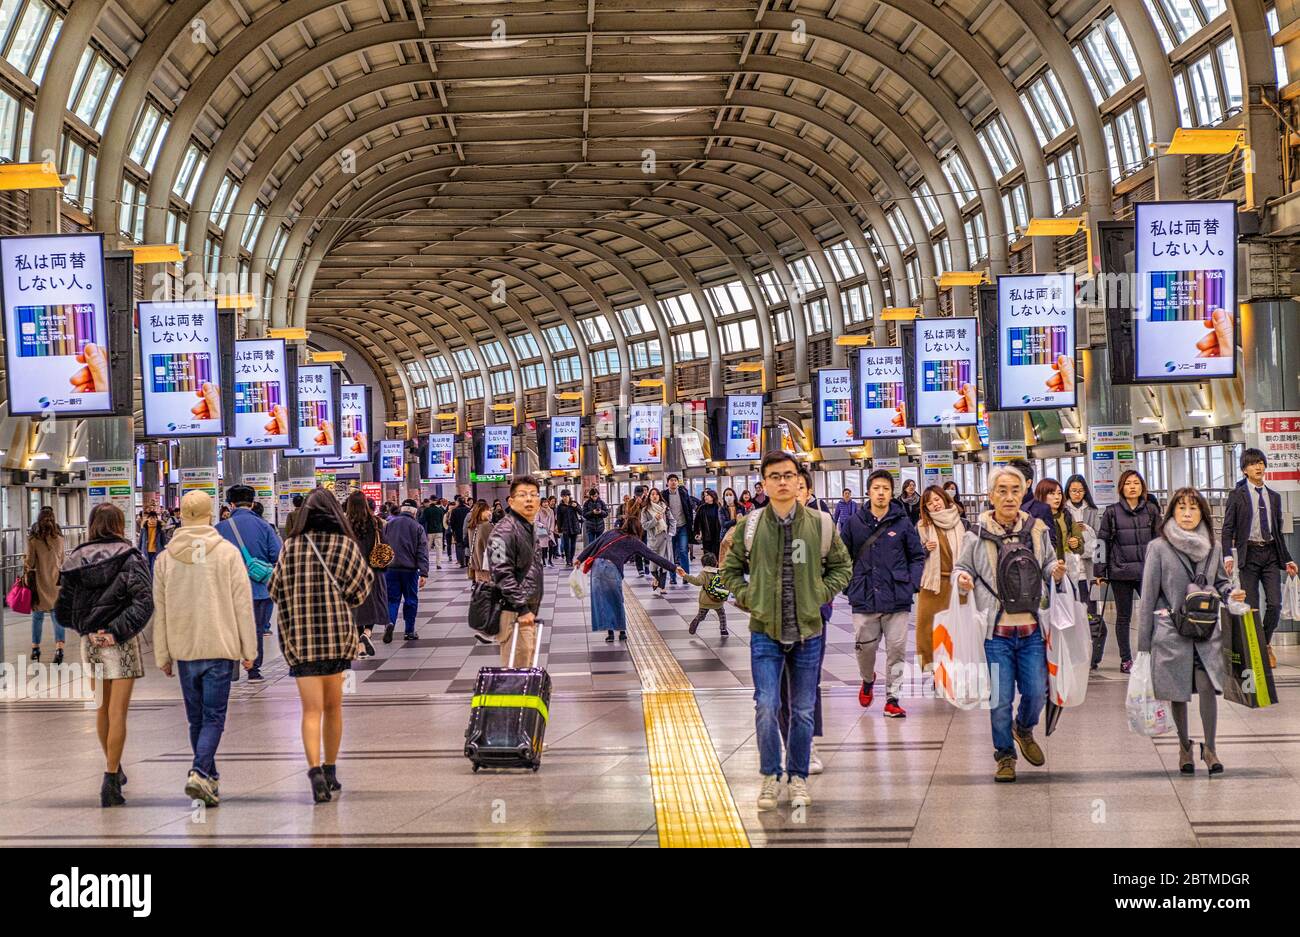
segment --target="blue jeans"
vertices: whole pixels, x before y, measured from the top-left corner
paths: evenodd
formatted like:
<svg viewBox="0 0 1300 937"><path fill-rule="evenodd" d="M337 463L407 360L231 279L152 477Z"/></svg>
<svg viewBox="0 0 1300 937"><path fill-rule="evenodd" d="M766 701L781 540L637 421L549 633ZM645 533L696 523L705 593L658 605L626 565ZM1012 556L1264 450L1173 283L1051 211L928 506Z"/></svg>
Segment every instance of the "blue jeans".
<svg viewBox="0 0 1300 937"><path fill-rule="evenodd" d="M673 557L675 564L687 572L690 573L689 548L689 530L683 527L676 530L673 536ZM671 583L677 585L677 576L675 570L669 574Z"/></svg>
<svg viewBox="0 0 1300 937"><path fill-rule="evenodd" d="M194 756L193 769L209 779L219 779L215 763L215 755L224 730L232 675L239 665L237 661L208 659L193 661L177 661L177 670L189 725L190 741Z"/></svg>
<svg viewBox="0 0 1300 937"><path fill-rule="evenodd" d="M42 639L44 618L48 615L53 624L55 639L56 643L63 643L65 639L65 628L58 621L53 611L48 611L33 610L31 614L32 638L32 647L38 647L41 643Z"/></svg>
<svg viewBox="0 0 1300 937"><path fill-rule="evenodd" d="M1025 637L994 637L985 641L985 651L990 673L992 710L990 714L996 758L1016 755L1012 731L1012 706L1016 688L1020 690L1021 698L1015 722L1018 729L1031 730L1038 722L1047 698L1047 671L1043 639L1040 629Z"/></svg>
<svg viewBox="0 0 1300 937"><path fill-rule="evenodd" d="M812 744L817 684L820 677L824 633L797 643L788 648L762 633L750 632L751 665L756 709L756 730L759 748L761 773L766 776L782 774L782 742L780 730L781 688L785 671L789 670L790 700L789 735L784 772L793 777L807 778Z"/></svg>
<svg viewBox="0 0 1300 937"><path fill-rule="evenodd" d="M391 625L396 623L399 606L405 601L403 612L405 634L415 633L415 623L418 606L418 585L419 575L417 570L389 569L385 572L387 592L389 599L389 621Z"/></svg>

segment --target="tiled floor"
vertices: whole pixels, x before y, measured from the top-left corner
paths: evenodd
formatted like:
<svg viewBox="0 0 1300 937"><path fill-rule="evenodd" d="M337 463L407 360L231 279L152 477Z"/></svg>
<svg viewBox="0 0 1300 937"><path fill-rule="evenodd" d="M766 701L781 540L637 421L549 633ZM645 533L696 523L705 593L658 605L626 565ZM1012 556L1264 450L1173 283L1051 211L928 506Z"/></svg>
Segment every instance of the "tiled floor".
<svg viewBox="0 0 1300 937"><path fill-rule="evenodd" d="M589 630L587 607L568 595L564 570L548 574L542 661L555 683L544 765L540 773L472 772L461 752L469 691L478 667L497 663L496 648L476 647L464 623L469 584L459 569L436 571L422 595L417 640L381 645L377 659L359 663L348 686L340 777L347 788L335 803L311 805L299 743L296 689L270 640L265 683L236 685L220 756L223 806L195 812L181 791L189 757L184 713L175 682L153 670L136 687L125 759L127 808L101 811L96 796L102 764L91 714L79 701L36 699L0 701L0 846L54 844L156 844L655 845L659 843L639 677L628 648ZM837 607L824 674L825 737L817 743L827 771L812 781L813 807L798 818L786 807L760 815L754 806L758 785L745 615L728 609L732 637L721 639L711 615L692 638L685 628L696 607L696 589L680 588L658 598L629 565L629 586L688 680L751 845L1152 845L1227 846L1300 844L1300 649L1282 649L1278 680L1282 704L1259 712L1220 702L1218 751L1228 770L1222 777L1178 775L1175 738L1138 738L1125 728L1123 678L1113 646L1082 707L1066 711L1054 736L1043 739L1046 767L1021 766L1017 785L994 785L987 713L961 712L925 694L925 682L909 682L906 720L885 720L879 707L861 710L847 609ZM9 615L4 626L7 661L28 648L28 621Z"/></svg>

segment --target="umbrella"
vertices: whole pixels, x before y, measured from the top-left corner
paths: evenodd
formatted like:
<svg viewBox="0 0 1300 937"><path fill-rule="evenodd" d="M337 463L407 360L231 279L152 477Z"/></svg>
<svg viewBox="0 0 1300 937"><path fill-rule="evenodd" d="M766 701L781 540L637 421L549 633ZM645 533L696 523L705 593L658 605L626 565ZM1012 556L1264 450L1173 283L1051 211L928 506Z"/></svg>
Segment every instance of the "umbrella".
<svg viewBox="0 0 1300 937"><path fill-rule="evenodd" d="M1064 708L1049 700L1046 704L1046 735L1050 736L1056 727L1063 709Z"/></svg>

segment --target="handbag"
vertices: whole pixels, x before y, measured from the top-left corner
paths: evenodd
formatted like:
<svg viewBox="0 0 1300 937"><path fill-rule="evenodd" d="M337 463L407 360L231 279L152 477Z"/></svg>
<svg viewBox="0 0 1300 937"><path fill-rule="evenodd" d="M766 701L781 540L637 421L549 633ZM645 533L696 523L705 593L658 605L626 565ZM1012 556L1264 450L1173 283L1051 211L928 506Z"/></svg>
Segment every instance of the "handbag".
<svg viewBox="0 0 1300 937"><path fill-rule="evenodd" d="M386 568L392 561L394 557L394 552L391 547L384 542L382 534L383 526L376 520L375 525L375 542L368 558L368 563L371 567L381 569Z"/></svg>
<svg viewBox="0 0 1300 937"><path fill-rule="evenodd" d="M237 525L231 517L229 524L237 541L249 577L252 581L262 584L269 582L274 572L274 565L258 558L252 556L245 546Z"/></svg>
<svg viewBox="0 0 1300 937"><path fill-rule="evenodd" d="M20 614L29 614L32 610L32 592L25 582L23 576L17 576L6 597L6 603L11 610Z"/></svg>
<svg viewBox="0 0 1300 937"><path fill-rule="evenodd" d="M480 582L473 585L468 612L468 623L470 628L485 635L494 636L500 632L500 617L503 610L500 591L494 584Z"/></svg>

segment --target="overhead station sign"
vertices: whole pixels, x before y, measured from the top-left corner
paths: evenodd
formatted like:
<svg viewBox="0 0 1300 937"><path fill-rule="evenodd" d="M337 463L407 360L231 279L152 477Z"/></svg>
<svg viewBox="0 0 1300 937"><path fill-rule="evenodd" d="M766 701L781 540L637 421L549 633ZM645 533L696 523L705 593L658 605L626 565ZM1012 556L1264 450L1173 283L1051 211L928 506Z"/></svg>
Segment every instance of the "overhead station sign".
<svg viewBox="0 0 1300 937"><path fill-rule="evenodd" d="M223 417L221 359L216 301L192 302L142 302L138 304L140 325L139 336L145 436L153 437L192 437L229 435Z"/></svg>
<svg viewBox="0 0 1300 937"><path fill-rule="evenodd" d="M102 234L0 237L0 294L3 298L9 414L14 415L73 414L83 416L113 413L109 363L108 330Z"/></svg>
<svg viewBox="0 0 1300 937"><path fill-rule="evenodd" d="M1136 285L1134 302L1137 380L1142 381L1194 382L1210 378L1230 378L1236 375L1237 291L1236 281L1237 207L1233 201L1141 202L1135 206Z"/></svg>
<svg viewBox="0 0 1300 937"><path fill-rule="evenodd" d="M971 426L976 424L978 413L977 379L978 371L978 331L976 318L939 318L916 320L914 375L916 384L917 410L914 423L917 428L939 425Z"/></svg>
<svg viewBox="0 0 1300 937"><path fill-rule="evenodd" d="M998 276L998 383L1000 390L999 410L1072 408L1077 403L1075 357L1075 275L1068 273L1044 273Z"/></svg>
<svg viewBox="0 0 1300 937"><path fill-rule="evenodd" d="M226 444L231 448L285 448L291 446L294 427L290 414L292 399L286 343L283 339L236 340L234 351L234 429Z"/></svg>
<svg viewBox="0 0 1300 937"><path fill-rule="evenodd" d="M852 380L848 369L823 369L816 372L815 386L816 390L816 407L814 425L817 447L845 446L857 444L859 440L854 432L853 417Z"/></svg>
<svg viewBox="0 0 1300 937"><path fill-rule="evenodd" d="M861 348L857 354L858 432L862 440L907 437L912 433L907 424L905 396L904 360L903 349L894 347Z"/></svg>

